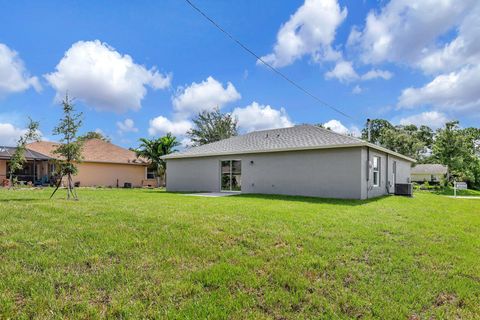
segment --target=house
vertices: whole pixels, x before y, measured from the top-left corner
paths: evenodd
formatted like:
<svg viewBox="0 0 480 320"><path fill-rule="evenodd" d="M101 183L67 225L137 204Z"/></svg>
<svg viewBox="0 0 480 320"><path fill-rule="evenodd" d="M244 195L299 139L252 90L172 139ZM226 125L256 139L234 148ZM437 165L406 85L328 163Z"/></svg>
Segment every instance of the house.
<svg viewBox="0 0 480 320"><path fill-rule="evenodd" d="M81 186L123 187L125 183L129 183L134 187L138 187L148 185L156 185L155 179L148 170L149 162L143 159L137 158L135 152L115 145L109 142L99 139L89 139L84 142L82 152L83 161L78 164L78 174L73 177L74 183L78 183ZM45 141L41 141L26 145L29 151L44 155L50 159L57 159L58 155L53 152L59 143ZM54 162L50 161L51 165L47 174L52 175L54 171Z"/></svg>
<svg viewBox="0 0 480 320"><path fill-rule="evenodd" d="M21 172L17 172L16 176L19 181L33 182L41 179L46 175L48 175L49 165L49 161L53 159L43 154L27 149L25 152L25 156L26 162L22 171ZM9 178L9 161L17 148L9 147L4 147L0 146L0 186L7 185L7 181Z"/></svg>
<svg viewBox="0 0 480 320"><path fill-rule="evenodd" d="M410 167L415 160L387 149L350 136L343 135L320 127L308 125L299 125L294 127L254 132L189 149L162 157L167 161L167 182L166 186L168 191L240 192L247 193L297 195L321 197L355 199L365 199L393 193L395 183L410 183Z"/></svg>
<svg viewBox="0 0 480 320"><path fill-rule="evenodd" d="M411 178L412 182L422 183L426 181L428 182L437 183L441 181L441 180L445 178L448 172L448 167L440 164L416 164L412 169L411 174Z"/></svg>

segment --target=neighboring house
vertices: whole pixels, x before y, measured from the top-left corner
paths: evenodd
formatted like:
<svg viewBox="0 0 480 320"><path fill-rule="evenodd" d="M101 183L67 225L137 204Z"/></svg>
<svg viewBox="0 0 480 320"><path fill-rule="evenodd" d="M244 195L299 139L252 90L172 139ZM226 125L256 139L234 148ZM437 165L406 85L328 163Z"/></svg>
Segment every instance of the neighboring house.
<svg viewBox="0 0 480 320"><path fill-rule="evenodd" d="M422 183L426 181L428 182L432 182L436 183L440 182L444 178L445 178L448 172L448 167L440 164L416 164L412 169L411 174L411 178L412 182L417 182Z"/></svg>
<svg viewBox="0 0 480 320"><path fill-rule="evenodd" d="M15 175L19 181L27 181L33 182L42 179L46 174L48 177L49 168L48 164L51 159L50 157L40 153L27 149L25 152L25 156L26 162L24 166L23 170ZM9 161L17 148L11 147L4 147L0 146L0 186L5 185L4 181L9 179Z"/></svg>
<svg viewBox="0 0 480 320"><path fill-rule="evenodd" d="M148 170L149 162L143 159L137 158L135 152L115 145L100 139L89 139L84 142L82 153L83 158L82 162L78 164L78 174L73 177L74 182L78 183L83 186L123 187L125 183L129 183L134 187L146 186L147 185L156 186L156 182L154 178ZM58 143L42 141L32 143L27 146L28 149L44 155L54 159L59 157L52 152L56 149ZM49 174L52 174L54 168L50 168Z"/></svg>
<svg viewBox="0 0 480 320"><path fill-rule="evenodd" d="M384 148L353 137L343 135L316 126L301 125L288 128L259 131L192 148L162 157L167 161L167 191L205 191L209 192L232 191L240 191L244 193L279 194L339 198L364 199L393 193L395 183L410 183L410 169L415 160Z"/></svg>

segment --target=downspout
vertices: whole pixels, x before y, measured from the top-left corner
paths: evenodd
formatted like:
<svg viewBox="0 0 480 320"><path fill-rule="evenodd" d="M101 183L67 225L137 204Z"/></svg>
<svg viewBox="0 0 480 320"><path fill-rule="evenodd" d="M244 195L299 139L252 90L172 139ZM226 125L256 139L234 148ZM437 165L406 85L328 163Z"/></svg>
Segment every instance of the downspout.
<svg viewBox="0 0 480 320"><path fill-rule="evenodd" d="M368 145L367 148L367 152L366 169L366 182L367 180L366 187L366 199L369 199L369 175L370 171L369 166L369 161L370 155L369 157L370 151L370 149Z"/></svg>
<svg viewBox="0 0 480 320"><path fill-rule="evenodd" d="M387 194L390 194L390 190L389 177L389 173L388 169L389 165L389 155L390 154L386 153L386 188Z"/></svg>

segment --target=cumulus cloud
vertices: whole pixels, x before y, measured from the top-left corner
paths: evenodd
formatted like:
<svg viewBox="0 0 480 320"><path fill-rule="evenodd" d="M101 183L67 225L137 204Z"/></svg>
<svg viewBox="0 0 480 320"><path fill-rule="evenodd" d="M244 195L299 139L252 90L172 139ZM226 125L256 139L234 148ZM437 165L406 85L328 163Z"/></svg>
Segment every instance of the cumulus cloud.
<svg viewBox="0 0 480 320"><path fill-rule="evenodd" d="M422 87L418 88L411 87L403 90L399 99L398 106L402 108L412 108L416 106L431 105L439 109L447 109L459 111L474 111L478 114L480 110L480 92L479 88L480 82L480 65L473 67L466 67L457 72L452 72L448 74L443 74L436 77L429 83Z"/></svg>
<svg viewBox="0 0 480 320"><path fill-rule="evenodd" d="M21 92L33 87L38 93L42 88L37 77L33 77L28 74L23 61L19 57L18 53L8 47L7 45L0 43L0 97L12 93Z"/></svg>
<svg viewBox="0 0 480 320"><path fill-rule="evenodd" d="M174 109L178 118L185 118L205 110L212 110L217 107L221 108L225 105L241 98L240 94L231 82L228 82L225 88L219 81L210 76L207 79L199 83L193 82L191 85L184 88L178 88L176 95L172 99Z"/></svg>
<svg viewBox="0 0 480 320"><path fill-rule="evenodd" d="M129 118L128 118L123 121L118 121L116 124L118 129L120 133L134 132L138 132L138 128L135 127L135 124L133 120Z"/></svg>
<svg viewBox="0 0 480 320"><path fill-rule="evenodd" d="M165 134L169 132L176 136L181 136L185 135L188 130L192 127L192 123L187 120L171 120L163 116L159 116L154 118L149 121L149 127L148 131L150 135L155 136L153 135L158 135Z"/></svg>
<svg viewBox="0 0 480 320"><path fill-rule="evenodd" d="M326 79L337 79L341 82L345 82L347 83L358 79L359 77L353 67L352 62L346 61L339 61L332 70L326 73L325 76Z"/></svg>
<svg viewBox="0 0 480 320"><path fill-rule="evenodd" d="M338 120L334 119L333 119L323 124L324 128L329 129L333 131L341 134L348 135L358 136L360 135L360 131L357 127L353 126L352 125L349 129Z"/></svg>
<svg viewBox="0 0 480 320"><path fill-rule="evenodd" d="M386 70L373 69L369 71L362 75L361 79L364 80L370 80L380 78L387 80L391 79L393 75L391 72Z"/></svg>
<svg viewBox="0 0 480 320"><path fill-rule="evenodd" d="M21 129L9 123L0 123L0 145L3 146L15 146L17 142L21 135L23 135L26 131L25 129Z"/></svg>
<svg viewBox="0 0 480 320"><path fill-rule="evenodd" d="M134 62L131 56L117 52L114 48L96 39L95 41L80 41L75 43L66 51L64 56L56 66L56 71L44 76L57 93L57 98L64 96L67 91L70 96L80 99L97 110L104 111L125 112L129 110L140 110L141 102L147 92L147 86L153 89L164 89L170 85L171 75L164 75L154 68L148 69Z"/></svg>
<svg viewBox="0 0 480 320"><path fill-rule="evenodd" d="M290 120L284 108L277 109L273 108L269 105L262 105L256 102L252 102L252 104L242 108L235 108L231 115L237 119L239 128L247 132L277 128L290 127L294 125Z"/></svg>
<svg viewBox="0 0 480 320"><path fill-rule="evenodd" d="M449 118L443 113L435 111L429 111L425 112L400 119L400 124L405 125L413 124L414 125L419 126L423 125L427 125L435 129L436 128L442 127L445 123L449 121Z"/></svg>
<svg viewBox="0 0 480 320"><path fill-rule="evenodd" d="M262 59L276 67L283 67L291 64L296 60L301 58L305 55L310 55L314 61L325 60L335 60L340 57L340 53L336 52L332 47L332 43L335 38L336 29L343 22L347 15L347 8L341 9L337 0L305 0L305 2L278 31L277 40L272 53L262 57Z"/></svg>
<svg viewBox="0 0 480 320"><path fill-rule="evenodd" d="M373 69L360 76L355 70L353 66L353 63L349 61L339 60L333 69L325 74L325 79L336 79L341 82L346 83L354 81L366 81L375 79L380 78L385 80L389 80L393 75L390 71L377 69Z"/></svg>
<svg viewBox="0 0 480 320"><path fill-rule="evenodd" d="M372 10L367 16L364 29L354 28L350 34L348 44L359 49L362 60L366 63L380 63L385 61L416 64L430 47L435 46L435 41L442 35L459 24L467 13L478 1L474 0L454 1L426 1L392 0L378 12Z"/></svg>

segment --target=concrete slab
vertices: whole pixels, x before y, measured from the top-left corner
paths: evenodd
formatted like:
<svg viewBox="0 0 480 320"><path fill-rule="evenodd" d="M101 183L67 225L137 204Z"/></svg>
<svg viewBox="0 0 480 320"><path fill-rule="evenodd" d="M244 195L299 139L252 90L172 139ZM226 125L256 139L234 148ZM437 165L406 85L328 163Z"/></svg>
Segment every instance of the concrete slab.
<svg viewBox="0 0 480 320"><path fill-rule="evenodd" d="M199 193L185 194L186 196L190 196L209 197L221 197L237 195L240 193L234 192L221 192L217 193L213 192L211 193Z"/></svg>
<svg viewBox="0 0 480 320"><path fill-rule="evenodd" d="M446 196L450 198L466 199L473 199L480 200L480 197L476 196L455 196L457 197L453 196Z"/></svg>

